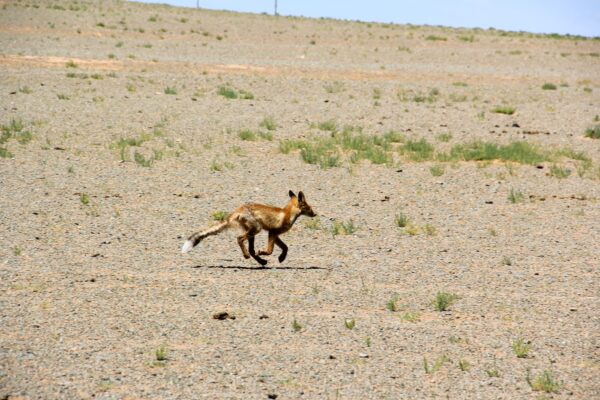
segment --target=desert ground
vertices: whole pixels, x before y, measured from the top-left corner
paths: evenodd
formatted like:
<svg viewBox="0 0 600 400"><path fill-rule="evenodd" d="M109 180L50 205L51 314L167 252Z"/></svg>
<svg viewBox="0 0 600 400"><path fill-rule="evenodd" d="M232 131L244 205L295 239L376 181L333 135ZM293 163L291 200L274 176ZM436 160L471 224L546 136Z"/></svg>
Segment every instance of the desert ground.
<svg viewBox="0 0 600 400"><path fill-rule="evenodd" d="M600 398L600 139L592 137L600 122L600 41L596 39L486 30L371 23L231 13L114 1L2 1L0 5L0 399L587 399ZM282 239L289 247L288 259L279 264L277 248L265 268L242 257L234 230L207 239L190 253L180 254L186 237L246 202L284 206L290 190L304 192L318 218L301 217ZM256 238L259 248L267 242L264 231Z"/></svg>

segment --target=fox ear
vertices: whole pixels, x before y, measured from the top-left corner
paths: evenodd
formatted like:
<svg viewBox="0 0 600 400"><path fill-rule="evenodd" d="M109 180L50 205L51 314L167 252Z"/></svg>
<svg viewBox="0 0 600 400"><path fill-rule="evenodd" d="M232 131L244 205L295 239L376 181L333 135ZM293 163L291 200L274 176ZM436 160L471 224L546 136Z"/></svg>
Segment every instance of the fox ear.
<svg viewBox="0 0 600 400"><path fill-rule="evenodd" d="M299 202L303 202L305 201L305 197L302 191L301 190L298 194L298 198Z"/></svg>
<svg viewBox="0 0 600 400"><path fill-rule="evenodd" d="M289 190L289 197L292 198L296 197L296 194L291 190Z"/></svg>

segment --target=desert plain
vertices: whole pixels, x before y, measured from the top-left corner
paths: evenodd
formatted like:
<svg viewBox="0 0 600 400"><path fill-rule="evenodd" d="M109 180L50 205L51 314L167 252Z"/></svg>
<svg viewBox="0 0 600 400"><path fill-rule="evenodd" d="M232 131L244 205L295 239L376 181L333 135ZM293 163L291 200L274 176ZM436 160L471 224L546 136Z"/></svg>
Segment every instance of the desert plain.
<svg viewBox="0 0 600 400"><path fill-rule="evenodd" d="M0 10L0 399L600 399L600 78L599 39L512 32L246 14L114 1L2 1ZM282 239L289 247L288 259L279 264L277 248L266 268L243 258L232 231L207 239L185 256L179 251L188 234L210 225L244 202L284 206L290 190L303 192L319 217L301 218ZM266 233L259 234L257 246L266 244Z"/></svg>

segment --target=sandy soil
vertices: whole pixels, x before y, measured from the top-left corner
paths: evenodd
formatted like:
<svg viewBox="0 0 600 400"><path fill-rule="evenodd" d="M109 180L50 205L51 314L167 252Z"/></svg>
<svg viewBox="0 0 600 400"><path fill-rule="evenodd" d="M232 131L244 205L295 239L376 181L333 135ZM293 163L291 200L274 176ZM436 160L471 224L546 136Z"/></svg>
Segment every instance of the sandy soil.
<svg viewBox="0 0 600 400"><path fill-rule="evenodd" d="M77 399L310 398L591 399L600 397L600 279L600 176L580 172L578 162L564 158L559 165L572 173L562 180L550 174L551 163L536 164L411 162L395 156L394 165L355 164L325 169L303 162L297 152L280 153L279 141L330 135L314 126L330 120L376 136L394 129L409 138L426 138L439 152L474 139L502 144L521 139L549 150L562 148L584 153L596 168L600 163L600 141L583 137L600 113L600 41L546 38L492 31L388 25L190 10L112 1L56 1L50 2L0 1L0 125L21 121L33 140L22 144L13 137L0 146L10 153L0 164L0 399ZM283 238L290 248L287 260L279 265L275 252L266 269L242 257L232 232L208 239L188 255L179 254L185 236L214 222L212 214L249 201L283 206L289 190L303 190L321 220L317 230L302 218ZM258 130L267 116L277 124L272 140L243 141L237 134L242 129ZM439 291L459 296L446 312L436 311L432 303ZM559 385L548 393L536 389L536 379L546 370ZM253 99L228 99L217 93L222 85L253 94ZM333 235L333 224L352 220L358 228L354 233ZM402 212L418 230L413 236L394 222ZM518 358L511 346L520 338L531 347L526 357ZM121 138L142 138L141 146L117 147ZM435 90L433 101L412 101L412 95ZM516 108L514 115L492 113L493 108L504 105ZM148 168L135 161L135 152L155 161ZM514 204L507 199L511 191L523 193L523 201ZM236 319L212 319L218 312L227 312ZM557 90L542 90L543 83L555 83ZM441 167L443 173L435 177L430 168ZM393 299L396 312L386 306Z"/></svg>

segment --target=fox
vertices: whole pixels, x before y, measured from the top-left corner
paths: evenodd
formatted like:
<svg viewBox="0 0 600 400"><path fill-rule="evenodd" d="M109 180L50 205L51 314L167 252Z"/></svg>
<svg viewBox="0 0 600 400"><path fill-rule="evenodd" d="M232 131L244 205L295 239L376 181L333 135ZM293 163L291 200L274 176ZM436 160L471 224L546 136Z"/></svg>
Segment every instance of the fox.
<svg viewBox="0 0 600 400"><path fill-rule="evenodd" d="M260 256L272 254L276 244L281 250L278 260L281 264L286 258L288 251L288 246L280 239L280 235L289 231L300 216L306 216L312 218L317 215L307 201L306 197L301 190L297 195L289 189L289 200L285 207L281 208L261 204L249 203L241 205L228 215L224 221L207 229L194 233L188 237L181 249L182 253L186 253L196 246L203 240L209 236L216 235L229 228L237 227L242 230L242 234L237 237L237 241L245 259L253 258L262 266L266 265L268 261ZM268 239L266 248L256 252L254 246L255 236L263 230L268 231ZM248 240L248 250L244 243Z"/></svg>

